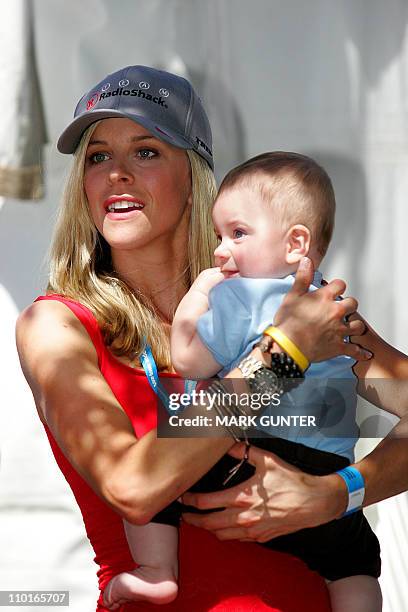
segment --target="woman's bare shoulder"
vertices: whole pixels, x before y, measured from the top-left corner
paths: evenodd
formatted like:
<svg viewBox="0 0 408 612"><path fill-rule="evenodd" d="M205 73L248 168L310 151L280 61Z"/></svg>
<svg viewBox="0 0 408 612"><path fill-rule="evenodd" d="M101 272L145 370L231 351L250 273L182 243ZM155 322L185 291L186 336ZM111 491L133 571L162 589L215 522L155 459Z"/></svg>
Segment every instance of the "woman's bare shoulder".
<svg viewBox="0 0 408 612"><path fill-rule="evenodd" d="M92 342L81 322L64 303L53 300L41 300L30 305L19 315L16 326L16 341L22 367L24 372L30 379L32 374L37 378L48 369L47 364L64 362L81 357L97 363L97 355Z"/></svg>
<svg viewBox="0 0 408 612"><path fill-rule="evenodd" d="M53 299L42 299L29 304L20 314L17 321L17 327L24 326L41 325L46 319L56 322L59 320L75 320L76 318L73 312L61 301Z"/></svg>

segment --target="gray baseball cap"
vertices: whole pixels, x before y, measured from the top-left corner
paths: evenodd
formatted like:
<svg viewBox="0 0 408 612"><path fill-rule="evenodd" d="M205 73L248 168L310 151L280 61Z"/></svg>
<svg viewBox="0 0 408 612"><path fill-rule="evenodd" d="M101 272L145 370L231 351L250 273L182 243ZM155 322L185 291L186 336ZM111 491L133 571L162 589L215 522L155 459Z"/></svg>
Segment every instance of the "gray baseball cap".
<svg viewBox="0 0 408 612"><path fill-rule="evenodd" d="M107 118L123 117L133 120L151 132L155 137L182 149L192 149L205 159L211 168L214 168L212 152L212 137L210 125L201 101L188 81L182 77L146 66L129 66L107 76L80 99L76 107L73 120L60 136L56 147L62 153L73 153L77 147L84 131L94 122Z"/></svg>

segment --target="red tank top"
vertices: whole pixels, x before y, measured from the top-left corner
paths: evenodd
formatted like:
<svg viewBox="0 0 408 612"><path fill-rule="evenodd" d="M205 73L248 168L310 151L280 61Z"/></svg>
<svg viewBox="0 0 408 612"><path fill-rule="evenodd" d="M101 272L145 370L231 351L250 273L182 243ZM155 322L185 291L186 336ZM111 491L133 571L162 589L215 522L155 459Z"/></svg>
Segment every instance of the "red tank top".
<svg viewBox="0 0 408 612"><path fill-rule="evenodd" d="M173 603L159 607L151 604L143 603L127 604L121 607L120 612L209 612L330 612L330 606L326 587L322 578L307 568L303 562L292 556L270 550L256 544L233 541L221 543L209 532L182 523L180 531L179 562L180 566L179 595ZM87 535L95 553L95 562L98 566L97 574L101 593L112 576L120 572L133 569L134 565L127 543L121 517L103 502L72 466L62 452L49 429L44 425L55 458L76 499L82 514ZM141 437L156 425L156 398L143 371L131 368L117 360L105 346L97 321L91 312L81 304L58 295L40 296L37 300L54 300L64 303L79 319L87 331L95 347L101 372L132 423L137 437ZM97 612L108 612L99 597ZM170 373L161 373L163 377L177 377Z"/></svg>

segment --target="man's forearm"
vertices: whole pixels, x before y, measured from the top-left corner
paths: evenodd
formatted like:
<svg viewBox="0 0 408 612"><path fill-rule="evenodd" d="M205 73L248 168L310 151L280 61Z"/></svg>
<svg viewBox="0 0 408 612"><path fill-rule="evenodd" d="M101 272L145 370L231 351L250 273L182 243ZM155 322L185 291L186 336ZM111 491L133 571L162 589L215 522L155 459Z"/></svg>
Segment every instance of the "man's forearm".
<svg viewBox="0 0 408 612"><path fill-rule="evenodd" d="M408 416L406 414L387 436L379 444L374 450L360 461L356 463L356 467L360 470L364 478L366 491L365 492L364 507L402 492L408 490Z"/></svg>
<svg viewBox="0 0 408 612"><path fill-rule="evenodd" d="M361 460L353 464L362 474L365 484L365 492L363 508L408 490L408 415L403 417L388 435L378 445L375 449ZM343 479L335 473L321 478L326 481L326 485L330 493L324 496L327 512L329 516L328 520L341 517L346 509L348 501L347 487Z"/></svg>

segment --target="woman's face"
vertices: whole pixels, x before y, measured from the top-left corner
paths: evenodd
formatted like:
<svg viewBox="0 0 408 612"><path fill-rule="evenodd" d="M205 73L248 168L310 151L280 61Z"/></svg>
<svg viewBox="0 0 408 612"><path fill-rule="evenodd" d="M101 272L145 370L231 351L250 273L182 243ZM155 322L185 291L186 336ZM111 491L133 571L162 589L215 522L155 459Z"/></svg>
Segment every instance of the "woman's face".
<svg viewBox="0 0 408 612"><path fill-rule="evenodd" d="M111 118L102 121L93 132L86 154L84 181L84 187L94 224L113 250L123 250L165 248L179 240L185 245L191 205L191 187L190 166L186 152L153 137L151 133L131 120L123 118Z"/></svg>

